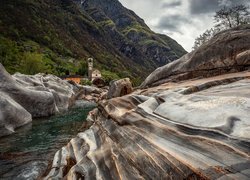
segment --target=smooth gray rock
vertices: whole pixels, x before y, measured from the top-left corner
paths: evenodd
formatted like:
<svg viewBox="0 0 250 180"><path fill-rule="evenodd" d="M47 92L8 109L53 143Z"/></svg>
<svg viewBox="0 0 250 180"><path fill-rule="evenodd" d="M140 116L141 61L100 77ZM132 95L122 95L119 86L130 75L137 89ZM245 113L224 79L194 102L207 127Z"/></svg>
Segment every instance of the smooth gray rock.
<svg viewBox="0 0 250 180"><path fill-rule="evenodd" d="M14 132L15 128L19 127L32 121L32 117L30 113L24 109L24 108L3 92L0 92L0 137L3 136L8 135Z"/></svg>
<svg viewBox="0 0 250 180"><path fill-rule="evenodd" d="M250 54L249 50L250 46L250 25L245 25L232 29L221 32L216 35L209 41L194 51L185 55L179 59L171 63L157 69L148 76L141 86L143 88L154 86L170 81L175 82L189 79L194 78L201 78L208 77L235 72L239 72L250 68Z"/></svg>
<svg viewBox="0 0 250 180"><path fill-rule="evenodd" d="M104 86L104 88L99 88L92 86L84 86L78 85L79 89L80 89L77 94L76 97L77 100L85 100L90 102L94 102L96 103L103 99L104 94L108 93L107 92L107 90Z"/></svg>
<svg viewBox="0 0 250 180"><path fill-rule="evenodd" d="M110 86L107 96L108 100L109 99L117 97L119 97L129 94L133 91L132 84L129 78L123 78L125 79L121 79L116 81L112 81L110 85Z"/></svg>
<svg viewBox="0 0 250 180"><path fill-rule="evenodd" d="M32 76L30 75L25 75L18 73L17 73L13 75L14 78L22 88L25 86L25 92L33 92L35 96L30 98L35 99L38 101L34 103L39 105L38 106L40 107L33 108L32 103L25 102L20 104L25 104L22 106L27 106L31 105L31 107L26 108L33 112L35 112L31 114L35 117L37 113L37 117L44 116L48 116L57 112L62 112L68 110L69 107L72 106L73 102L74 102L74 98L73 98L75 94L73 86L66 81L62 80L59 78L53 75L37 74ZM47 113L46 111L47 108ZM38 113L40 112L41 114Z"/></svg>
<svg viewBox="0 0 250 180"><path fill-rule="evenodd" d="M75 98L74 99L75 94L73 86L67 82L62 80L55 76L51 75L39 74L31 76L32 75L25 75L18 73L12 76L7 72L0 63L0 79L1 107L1 111L3 115L0 118L1 123L0 128L6 129L7 126L11 133L15 128L31 121L31 115L32 118L48 116L54 115L54 114L68 110L69 107L73 105ZM0 136L7 133L0 132Z"/></svg>

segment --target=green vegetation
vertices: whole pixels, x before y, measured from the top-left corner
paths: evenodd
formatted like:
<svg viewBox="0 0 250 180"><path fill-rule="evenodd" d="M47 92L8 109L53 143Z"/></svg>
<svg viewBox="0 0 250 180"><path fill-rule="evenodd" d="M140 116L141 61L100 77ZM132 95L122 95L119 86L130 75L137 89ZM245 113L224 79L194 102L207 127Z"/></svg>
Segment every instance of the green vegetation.
<svg viewBox="0 0 250 180"><path fill-rule="evenodd" d="M82 80L81 80L80 84L83 85L84 85L87 86L85 85L91 86L92 84L92 82L90 80L84 79Z"/></svg>
<svg viewBox="0 0 250 180"><path fill-rule="evenodd" d="M70 72L75 74L79 71L83 71L81 64L79 68L72 62L72 58L63 58L56 54L48 48L41 48L40 45L31 40L25 41L19 41L18 43L9 39L0 36L0 63L3 64L7 71L12 74L16 72L27 74L34 74L42 72L45 73L49 73L54 74L59 76L64 75Z"/></svg>
<svg viewBox="0 0 250 180"><path fill-rule="evenodd" d="M114 27L115 25L115 23L110 19L104 21L98 22L98 26L102 28L103 27L108 27L106 26L110 27Z"/></svg>
<svg viewBox="0 0 250 180"><path fill-rule="evenodd" d="M138 78L134 78L133 77L132 82L133 87L137 87L141 85L141 84L144 80L140 77L136 77Z"/></svg>
<svg viewBox="0 0 250 180"><path fill-rule="evenodd" d="M102 77L107 85L108 84L109 84L110 81L117 80L121 78L122 77L119 77L116 73L105 70L103 70L101 71Z"/></svg>
<svg viewBox="0 0 250 180"><path fill-rule="evenodd" d="M134 31L138 33L141 32L147 34L152 34L152 32L149 28L145 27L144 27L140 24L136 22L133 23L129 26L128 26L122 30L122 33L126 36L129 32Z"/></svg>
<svg viewBox="0 0 250 180"><path fill-rule="evenodd" d="M44 59L43 55L42 54L26 52L23 55L21 65L21 69L20 69L22 73L29 74L33 75L37 73L46 71L47 69Z"/></svg>
<svg viewBox="0 0 250 180"><path fill-rule="evenodd" d="M3 64L10 73L13 73L17 71L20 64L20 62L21 54L19 53L19 49L16 43L8 39L1 37L0 38L0 63Z"/></svg>
<svg viewBox="0 0 250 180"><path fill-rule="evenodd" d="M163 46L163 44L160 44L160 42L150 39L144 39L144 40L139 42L140 45L148 46L153 45Z"/></svg>
<svg viewBox="0 0 250 180"><path fill-rule="evenodd" d="M223 30L224 30L236 27L241 25L250 24L250 17L249 19L250 13L250 8L247 6L243 5L239 4L241 5L236 5L231 7L227 7L225 6L221 9L216 12L214 16L214 18L217 23L218 24L215 24L213 28L210 29L205 31L205 32L195 39L194 45L193 47L194 51L196 49L208 41L216 34Z"/></svg>
<svg viewBox="0 0 250 180"><path fill-rule="evenodd" d="M107 83L112 80L127 77L133 80L136 85L158 66L163 65L156 61L151 53L141 53L143 49L147 49L146 45L150 46L152 44L156 46L163 45L170 45L160 38L146 26L142 20L133 13L125 8L119 7L120 3L117 1L108 2L104 1L89 1L86 9L82 10L83 6L79 6L79 1L71 1L67 0L59 1L51 1L43 0L39 1L23 0L18 0L12 1L6 0L2 0L0 8L0 61L5 67L8 72L12 74L16 72L20 72L26 74L33 74L41 72L54 74L58 76L72 74L76 74L86 76L87 72L87 65L86 60L90 57L94 57L94 67L102 71L104 79ZM168 40L172 47L177 47L173 51L180 51L181 56L186 51L174 41ZM132 41L128 36L133 33L141 39L137 42ZM119 9L119 13L113 14L112 8L106 8L112 6ZM132 49L131 53L126 49ZM168 56L167 53L163 54Z"/></svg>
<svg viewBox="0 0 250 180"><path fill-rule="evenodd" d="M78 75L87 76L88 74L88 68L87 61L81 60L80 65L79 63L79 68L77 73Z"/></svg>

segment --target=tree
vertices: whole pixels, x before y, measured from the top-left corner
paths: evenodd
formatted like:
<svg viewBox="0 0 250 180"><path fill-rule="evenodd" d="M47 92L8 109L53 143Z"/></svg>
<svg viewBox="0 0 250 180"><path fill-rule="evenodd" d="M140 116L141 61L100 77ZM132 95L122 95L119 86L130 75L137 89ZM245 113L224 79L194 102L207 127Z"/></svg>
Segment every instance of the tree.
<svg viewBox="0 0 250 180"><path fill-rule="evenodd" d="M237 6L228 7L224 6L224 7L215 13L214 19L215 19L217 23L214 27L209 30L206 30L203 34L196 38L194 44L193 49L196 49L206 42L210 40L213 36L222 30L227 29L228 29L241 25L250 23L250 16L249 7L248 7L244 5L235 5Z"/></svg>
<svg viewBox="0 0 250 180"><path fill-rule="evenodd" d="M88 66L86 61L82 61L79 66L78 72L76 72L80 75L85 76L88 74Z"/></svg>
<svg viewBox="0 0 250 180"><path fill-rule="evenodd" d="M250 13L249 11L249 7L248 7L244 5L235 5L237 6L229 7L224 6L223 8L216 12L215 16L214 17L215 21L217 22L216 27L218 27L222 29L227 29L231 28L244 24L248 24L249 22L249 17Z"/></svg>
<svg viewBox="0 0 250 180"><path fill-rule="evenodd" d="M0 62L6 69L9 73L13 73L16 72L18 66L20 62L20 53L17 44L15 42L5 38L1 37L0 38Z"/></svg>
<svg viewBox="0 0 250 180"><path fill-rule="evenodd" d="M214 35L220 31L218 28L212 28L210 29L205 31L203 34L196 38L194 44L193 49L196 49L206 42L210 40Z"/></svg>
<svg viewBox="0 0 250 180"><path fill-rule="evenodd" d="M116 74L116 73L105 70L103 70L101 71L102 77L107 85L113 80L117 80L121 78Z"/></svg>
<svg viewBox="0 0 250 180"><path fill-rule="evenodd" d="M43 60L43 58L42 54L36 53L25 52L23 56L22 63L22 73L27 74L33 75L34 74L42 72L46 69L46 66Z"/></svg>

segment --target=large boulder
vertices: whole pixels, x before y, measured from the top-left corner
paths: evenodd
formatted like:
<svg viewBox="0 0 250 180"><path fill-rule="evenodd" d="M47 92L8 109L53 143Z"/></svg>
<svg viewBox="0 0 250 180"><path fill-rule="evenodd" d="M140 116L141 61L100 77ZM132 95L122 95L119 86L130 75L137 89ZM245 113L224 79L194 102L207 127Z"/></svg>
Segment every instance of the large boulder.
<svg viewBox="0 0 250 180"><path fill-rule="evenodd" d="M4 93L0 91L0 137L3 136L8 135L14 132L15 128L19 127L32 121L32 117L30 113L21 106L21 105L14 101L14 100Z"/></svg>
<svg viewBox="0 0 250 180"><path fill-rule="evenodd" d="M167 82L172 81L179 81L194 78L199 78L210 77L214 76L228 73L237 72L249 69L250 65L250 25L245 25L232 29L221 32L216 35L209 41L196 50L190 53L185 55L179 59L171 63L157 69L150 75L146 79L141 86L143 88L154 86Z"/></svg>
<svg viewBox="0 0 250 180"><path fill-rule="evenodd" d="M0 115L1 128L9 129L13 130L18 127L26 123L31 121L31 118L41 117L53 115L59 112L66 111L73 104L74 100L75 93L72 85L64 81L57 77L52 75L38 74L33 76L27 75L23 75L19 73L12 76L7 72L0 63L0 80L1 106L1 117ZM1 131L0 134L6 134ZM14 111L10 111L11 108Z"/></svg>
<svg viewBox="0 0 250 180"><path fill-rule="evenodd" d="M129 78L123 78L125 79L121 79L116 81L112 81L110 85L109 92L108 90L107 98L110 99L112 98L119 97L132 93L133 90L132 85L132 84Z"/></svg>
<svg viewBox="0 0 250 180"><path fill-rule="evenodd" d="M74 97L76 93L74 89L74 86L56 76L48 74L48 75L43 74L29 75L25 75L18 73L17 73L13 75L13 77L18 83L21 87L21 88L25 87L25 91L31 93L29 92L33 92L35 96L41 96L39 97L31 97L32 100L36 99L37 100L34 104L38 104L39 107L34 108L31 104L26 101L20 104L24 104L23 106L28 108L32 113L33 117L48 116L57 112L60 112L67 111L69 107L73 105L74 101ZM32 106L30 107L26 107L30 105Z"/></svg>

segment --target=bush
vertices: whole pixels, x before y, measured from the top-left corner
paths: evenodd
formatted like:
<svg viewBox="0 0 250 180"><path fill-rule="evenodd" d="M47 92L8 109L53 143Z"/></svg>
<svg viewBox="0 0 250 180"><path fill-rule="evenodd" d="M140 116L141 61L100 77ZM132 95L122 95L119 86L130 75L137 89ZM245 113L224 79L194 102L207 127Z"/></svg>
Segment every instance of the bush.
<svg viewBox="0 0 250 180"><path fill-rule="evenodd" d="M84 76L88 74L88 66L86 61L82 61L79 66L79 68L77 74Z"/></svg>
<svg viewBox="0 0 250 180"><path fill-rule="evenodd" d="M102 77L106 84L108 85L111 81L120 79L120 77L115 73L105 70L103 70L102 72L101 70Z"/></svg>
<svg viewBox="0 0 250 180"><path fill-rule="evenodd" d="M87 79L82 79L84 80L81 80L80 84L82 85L86 85L91 86L92 84L92 82L91 81Z"/></svg>
<svg viewBox="0 0 250 180"><path fill-rule="evenodd" d="M137 87L141 85L143 81L144 80L140 77L136 77L138 78L134 78L133 77L132 82L133 87Z"/></svg>
<svg viewBox="0 0 250 180"><path fill-rule="evenodd" d="M20 55L19 50L16 43L8 39L1 37L0 38L0 62L6 69L9 73L15 73L17 69L16 69L20 62Z"/></svg>
<svg viewBox="0 0 250 180"><path fill-rule="evenodd" d="M25 74L29 74L31 75L46 71L46 68L47 70L44 60L43 62L43 58L42 54L35 53L25 52L23 56L22 63L21 68L22 66L21 72Z"/></svg>

